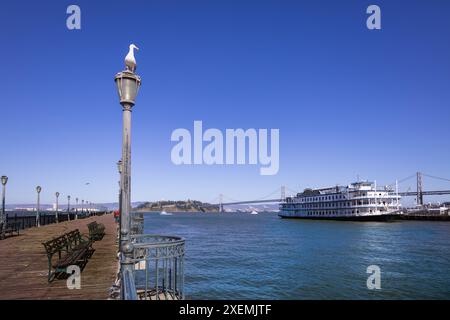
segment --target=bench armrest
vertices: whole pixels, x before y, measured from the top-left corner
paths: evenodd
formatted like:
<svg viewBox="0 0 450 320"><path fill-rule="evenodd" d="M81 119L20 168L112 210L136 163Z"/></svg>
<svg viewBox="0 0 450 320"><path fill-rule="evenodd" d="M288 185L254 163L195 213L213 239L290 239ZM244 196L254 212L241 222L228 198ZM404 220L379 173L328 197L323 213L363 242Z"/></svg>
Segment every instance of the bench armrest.
<svg viewBox="0 0 450 320"><path fill-rule="evenodd" d="M84 243L88 243L91 242L91 238L90 240L89 236L83 234L81 235L80 236L80 242Z"/></svg>

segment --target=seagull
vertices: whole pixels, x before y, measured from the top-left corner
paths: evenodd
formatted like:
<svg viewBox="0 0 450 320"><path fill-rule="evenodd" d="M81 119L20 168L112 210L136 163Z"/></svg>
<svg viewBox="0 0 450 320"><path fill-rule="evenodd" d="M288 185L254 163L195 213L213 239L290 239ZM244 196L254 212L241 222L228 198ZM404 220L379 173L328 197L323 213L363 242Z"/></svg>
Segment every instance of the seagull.
<svg viewBox="0 0 450 320"><path fill-rule="evenodd" d="M136 45L132 44L130 44L129 49L129 51L125 58L125 63L127 70L129 70L133 72L136 70L136 61L134 55L134 49L139 50L139 49Z"/></svg>

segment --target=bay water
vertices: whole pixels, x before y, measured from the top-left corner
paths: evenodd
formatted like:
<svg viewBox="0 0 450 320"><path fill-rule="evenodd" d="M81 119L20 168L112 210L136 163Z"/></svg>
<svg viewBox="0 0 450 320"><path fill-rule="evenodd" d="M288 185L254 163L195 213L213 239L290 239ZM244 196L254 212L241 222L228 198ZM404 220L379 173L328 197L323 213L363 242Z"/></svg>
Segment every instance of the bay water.
<svg viewBox="0 0 450 320"><path fill-rule="evenodd" d="M145 233L180 236L186 239L185 270L185 291L187 299L450 299L450 222L401 221L387 223L369 222L343 222L308 220L288 220L279 218L276 213L260 213L256 215L245 213L175 213L171 215L160 215L156 213L145 213ZM381 270L381 290L369 290L367 286L367 266L378 265Z"/></svg>

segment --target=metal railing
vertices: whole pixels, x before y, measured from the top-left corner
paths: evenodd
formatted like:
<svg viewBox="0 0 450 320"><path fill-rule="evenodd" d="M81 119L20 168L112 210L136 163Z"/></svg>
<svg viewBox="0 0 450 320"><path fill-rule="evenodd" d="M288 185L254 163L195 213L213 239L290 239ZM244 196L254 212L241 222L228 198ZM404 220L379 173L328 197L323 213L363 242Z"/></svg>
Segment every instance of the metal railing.
<svg viewBox="0 0 450 320"><path fill-rule="evenodd" d="M173 236L151 235L132 235L133 249L133 256L132 261L134 266L132 274L126 273L122 275L122 281L123 299L129 299L150 300L179 300L184 299L184 264L185 242L183 238Z"/></svg>
<svg viewBox="0 0 450 320"><path fill-rule="evenodd" d="M133 273L127 270L123 273L122 278L123 296L121 297L125 300L138 300L138 298Z"/></svg>
<svg viewBox="0 0 450 320"><path fill-rule="evenodd" d="M144 216L142 212L132 212L131 215L131 234L134 235L142 235L144 232L143 227L144 229Z"/></svg>
<svg viewBox="0 0 450 320"><path fill-rule="evenodd" d="M36 213L18 211L16 212L8 212L6 218L6 223L17 224L19 229L24 229L31 228L36 226ZM54 212L41 212L39 217L41 226L56 223L56 216ZM65 212L58 212L58 222L63 222L69 220L69 215ZM77 216L77 219L81 219L89 217L84 211L83 215L80 211ZM74 212L70 212L70 219L71 221L75 220L76 215ZM107 212L93 212L90 216L98 215L102 215Z"/></svg>

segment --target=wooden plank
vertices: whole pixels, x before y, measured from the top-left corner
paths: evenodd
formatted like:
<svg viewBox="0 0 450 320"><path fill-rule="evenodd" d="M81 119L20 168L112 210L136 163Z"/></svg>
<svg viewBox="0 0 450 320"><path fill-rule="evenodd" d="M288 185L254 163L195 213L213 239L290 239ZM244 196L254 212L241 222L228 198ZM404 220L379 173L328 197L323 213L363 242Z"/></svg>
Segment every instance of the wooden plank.
<svg viewBox="0 0 450 320"><path fill-rule="evenodd" d="M117 255L118 248L117 241L117 225L112 214L105 215L47 225L42 227L23 230L19 236L11 237L0 241L0 299L108 299L109 291L115 280L118 266ZM67 232L78 228L82 234L88 234L87 224L94 221L104 224L106 234L102 240L94 242L93 247L95 251L81 274L81 289L68 289L64 279L56 280L49 284L47 280L48 265L46 253L42 243Z"/></svg>

